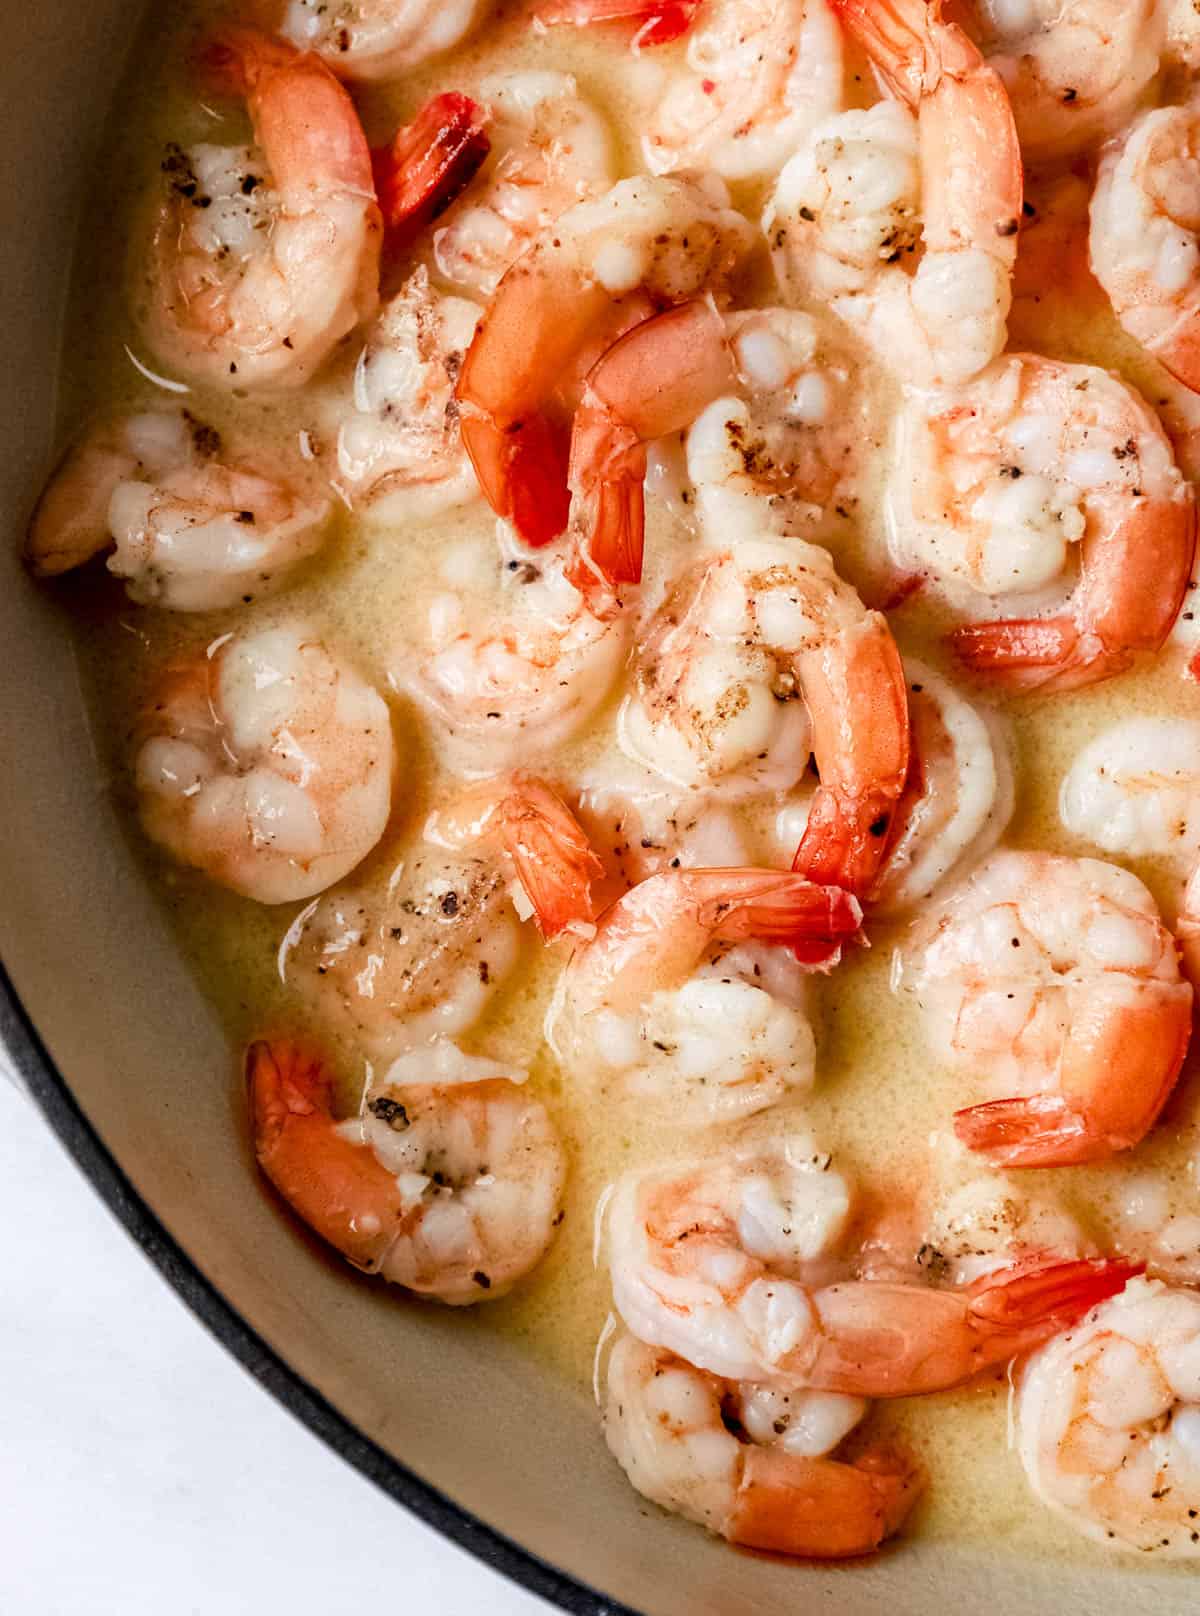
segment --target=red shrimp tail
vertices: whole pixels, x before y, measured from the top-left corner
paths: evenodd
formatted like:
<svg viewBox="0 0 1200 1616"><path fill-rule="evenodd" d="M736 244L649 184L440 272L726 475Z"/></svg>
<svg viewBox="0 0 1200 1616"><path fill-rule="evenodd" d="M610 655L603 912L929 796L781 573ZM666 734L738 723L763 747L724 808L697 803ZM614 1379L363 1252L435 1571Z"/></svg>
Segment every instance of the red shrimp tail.
<svg viewBox="0 0 1200 1616"><path fill-rule="evenodd" d="M714 900L711 921L712 936L727 940L753 938L760 941L787 944L812 955L823 964L844 941L859 933L863 910L855 897L840 887L820 885L798 876L776 871L763 871L764 881L759 891L741 897L732 886L728 898ZM737 875L753 875L754 871L733 871Z"/></svg>
<svg viewBox="0 0 1200 1616"><path fill-rule="evenodd" d="M815 797L809 818L791 868L819 885L837 885L861 898L869 894L891 842L895 808L893 803L849 802L830 790L820 789Z"/></svg>
<svg viewBox="0 0 1200 1616"><path fill-rule="evenodd" d="M245 1072L251 1108L256 1150L261 1160L294 1117L331 1116L333 1085L329 1073L317 1055L286 1039L260 1039L251 1044L246 1053Z"/></svg>
<svg viewBox="0 0 1200 1616"><path fill-rule="evenodd" d="M1108 650L1096 636L1083 633L1071 618L1063 617L1046 619L1006 620L962 626L947 637L954 654L968 669L1006 687L1021 690L1063 691L1083 687L1125 671L1133 662L1131 652Z"/></svg>
<svg viewBox="0 0 1200 1616"><path fill-rule="evenodd" d="M844 1559L875 1552L885 1540L899 1530L924 1488L924 1472L910 1455L882 1446L861 1454L851 1462L805 1456L750 1446L744 1448L742 1475L733 1507L721 1531L730 1541L746 1547L811 1559Z"/></svg>
<svg viewBox="0 0 1200 1616"><path fill-rule="evenodd" d="M932 33L941 23L941 0L832 0L832 7L844 27L867 53L873 66L893 94L915 110L931 75L937 74L938 61Z"/></svg>
<svg viewBox="0 0 1200 1616"><path fill-rule="evenodd" d="M479 103L459 92L445 92L430 98L411 123L399 129L389 146L372 151L372 163L377 196L384 221L387 247L394 250L405 248L462 193L489 154L491 142L486 132L487 112Z"/></svg>
<svg viewBox="0 0 1200 1616"><path fill-rule="evenodd" d="M566 432L538 412L503 429L484 416L463 416L461 421L462 438L486 499L496 513L511 520L520 538L533 548L545 547L566 530L570 504L567 476L569 439Z"/></svg>
<svg viewBox="0 0 1200 1616"><path fill-rule="evenodd" d="M500 807L501 839L531 904L540 932L549 941L568 929L592 926L596 918L591 886L603 878L604 869L579 821L558 796L540 782L521 777L518 789Z"/></svg>
<svg viewBox="0 0 1200 1616"><path fill-rule="evenodd" d="M1083 1118L1056 1095L1044 1094L991 1102L959 1110L954 1115L955 1136L969 1148L985 1156L994 1166L1017 1169L1076 1165L1109 1157L1115 1146L1106 1136L1090 1133Z"/></svg>
<svg viewBox="0 0 1200 1616"><path fill-rule="evenodd" d="M543 26L562 25L589 26L601 23L632 20L639 24L636 40L638 47L666 44L678 39L691 27L700 0L545 0L532 12L534 22Z"/></svg>
<svg viewBox="0 0 1200 1616"><path fill-rule="evenodd" d="M605 606L618 586L641 582L644 550L644 483L647 469L646 450L634 435L611 417L606 409L586 393L574 420L570 449L570 482L580 491L590 524L590 534L577 538L567 575L590 603Z"/></svg>
<svg viewBox="0 0 1200 1616"><path fill-rule="evenodd" d="M1200 683L1200 649L1197 649L1188 660L1185 671L1187 677L1191 678L1194 682Z"/></svg>
<svg viewBox="0 0 1200 1616"><path fill-rule="evenodd" d="M1090 1309L1122 1291L1130 1280L1145 1272L1145 1265L1116 1258L1053 1260L1039 1254L1011 1267L984 1275L966 1290L973 1322L986 1331L1006 1338L1005 1356L1024 1351L1077 1322Z"/></svg>

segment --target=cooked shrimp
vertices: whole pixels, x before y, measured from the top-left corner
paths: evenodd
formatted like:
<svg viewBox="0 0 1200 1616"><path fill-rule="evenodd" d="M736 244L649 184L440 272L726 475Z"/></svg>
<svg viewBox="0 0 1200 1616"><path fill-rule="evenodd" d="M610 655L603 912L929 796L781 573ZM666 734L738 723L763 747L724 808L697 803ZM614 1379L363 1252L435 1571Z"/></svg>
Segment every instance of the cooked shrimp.
<svg viewBox="0 0 1200 1616"><path fill-rule="evenodd" d="M764 1392L728 1384L665 1351L623 1334L613 1346L608 1364L605 1433L608 1446L636 1490L646 1498L738 1545L817 1559L835 1559L870 1553L900 1528L922 1489L921 1471L909 1457L876 1445L849 1461L827 1458L828 1448L812 1453L791 1451L767 1425L762 1432L751 1411ZM834 1405L838 1415L846 1403L859 1412L862 1404L827 1394L797 1393Z"/></svg>
<svg viewBox="0 0 1200 1616"><path fill-rule="evenodd" d="M481 782L429 817L423 831L428 842L454 850L495 849L513 872L545 937L554 938L566 930L588 938L594 933L593 883L603 876L603 868L577 818L546 784L521 770L512 774Z"/></svg>
<svg viewBox="0 0 1200 1616"><path fill-rule="evenodd" d="M615 1188L607 1213L614 1300L627 1326L639 1339L675 1353L715 1375L789 1390L808 1387L862 1397L900 1397L950 1389L1038 1344L1124 1284L1132 1269L1116 1262L1033 1260L988 1275L969 1288L953 1291L883 1280L842 1280L831 1260L851 1214L850 1187L807 1139L784 1138L764 1150L726 1150L720 1158L624 1176Z"/></svg>
<svg viewBox="0 0 1200 1616"><path fill-rule="evenodd" d="M1010 757L997 722L973 707L940 674L912 659L905 659L909 703L910 759L908 780L897 806L887 858L869 900L872 914L894 915L915 909L938 888L990 852L1005 829L1014 809L1014 785Z"/></svg>
<svg viewBox="0 0 1200 1616"><path fill-rule="evenodd" d="M1165 1558L1200 1558L1200 1293L1133 1278L1124 1290L1040 1349L1022 1370L1016 1393L1016 1444L1030 1484L1041 1500L1088 1537L1111 1548L1133 1549Z"/></svg>
<svg viewBox="0 0 1200 1616"><path fill-rule="evenodd" d="M1138 107L1158 70L1165 40L1163 0L966 0L966 10L974 33L1008 91L1024 156L1031 164L1071 156L1120 131Z"/></svg>
<svg viewBox="0 0 1200 1616"><path fill-rule="evenodd" d="M285 0L280 32L301 50L317 52L340 77L369 81L393 78L458 44L472 28L482 8L481 0L332 0Z"/></svg>
<svg viewBox="0 0 1200 1616"><path fill-rule="evenodd" d="M869 888L885 851L892 811L903 787L908 763L907 702L900 660L884 617L866 610L855 591L838 577L826 552L798 540L742 539L733 551L717 555L684 576L643 637L632 693L621 708L620 731L623 748L648 767L684 786L704 785L735 796L793 787L814 752L821 784L795 866L816 881L836 881L861 894Z"/></svg>
<svg viewBox="0 0 1200 1616"><path fill-rule="evenodd" d="M1022 164L1004 88L959 28L942 20L940 0L836 0L835 8L864 45L896 100L842 113L819 124L780 174L763 222L784 282L795 294L832 307L905 382L959 383L978 373L1004 346L1022 198Z"/></svg>
<svg viewBox="0 0 1200 1616"><path fill-rule="evenodd" d="M304 384L354 326L373 313L377 301L381 228L366 140L350 97L320 60L246 29L227 31L210 54L226 87L246 99L257 143L254 148L205 145L170 149L163 165L166 187L153 234L142 313L148 341L165 362L199 381L230 388L288 388Z"/></svg>
<svg viewBox="0 0 1200 1616"><path fill-rule="evenodd" d="M495 858L451 856L425 845L398 864L381 890L374 885L338 886L311 903L293 920L279 954L281 980L300 994L324 1024L345 1035L370 1059L389 1059L410 1048L464 1035L480 1020L490 1000L511 977L520 956L520 930L504 869Z"/></svg>
<svg viewBox="0 0 1200 1616"><path fill-rule="evenodd" d="M743 824L730 806L702 792L684 792L634 763L606 750L578 776L578 815L607 870L610 902L650 875L681 868L746 866L754 863ZM798 835L786 850L789 861L798 840Z"/></svg>
<svg viewBox="0 0 1200 1616"><path fill-rule="evenodd" d="M1200 68L1200 8L1195 0L1165 0L1166 22L1166 39L1164 57L1167 64L1191 76Z"/></svg>
<svg viewBox="0 0 1200 1616"><path fill-rule="evenodd" d="M616 179L611 136L604 119L579 91L572 75L548 71L527 71L485 78L476 93L487 115L492 156L486 168L444 218L433 237L433 253L440 276L484 300L492 296L505 272L546 227L574 205L607 191Z"/></svg>
<svg viewBox="0 0 1200 1616"><path fill-rule="evenodd" d="M1091 203L1089 253L1091 269L1104 288L1124 329L1157 357L1170 372L1194 390L1200 390L1200 205L1200 98L1193 96L1185 105L1159 108L1141 115L1101 159Z"/></svg>
<svg viewBox="0 0 1200 1616"><path fill-rule="evenodd" d="M561 1061L596 1085L618 1081L626 1093L668 1104L673 1117L699 1123L750 1114L813 1082L815 1047L798 966L779 951L720 947L750 939L797 944L806 956L827 963L858 929L862 914L854 898L838 888L816 887L797 875L768 869L690 869L667 870L640 883L604 912L593 939L577 948L561 978L547 1019L546 1034Z"/></svg>
<svg viewBox="0 0 1200 1616"><path fill-rule="evenodd" d="M931 1049L949 1069L981 1077L1015 1095L956 1112L955 1131L963 1142L1004 1167L1047 1167L1099 1160L1137 1144L1155 1123L1177 1079L1191 1031L1192 989L1181 979L1175 946L1148 891L1129 871L1099 861L1002 850L992 858L934 914L914 944L914 964L906 982L917 995Z"/></svg>
<svg viewBox="0 0 1200 1616"><path fill-rule="evenodd" d="M705 168L733 181L773 175L816 123L841 109L843 92L842 40L837 21L826 0L704 0L688 38L685 69L674 77L651 115L641 143L647 167L654 173Z"/></svg>
<svg viewBox="0 0 1200 1616"><path fill-rule="evenodd" d="M140 817L148 834L178 860L243 895L269 905L309 897L346 875L377 844L388 820L392 782L393 746L388 710L381 697L317 638L294 624L223 637L204 654L170 668L140 723L134 771Z"/></svg>
<svg viewBox="0 0 1200 1616"><path fill-rule="evenodd" d="M567 485L567 415L560 391L562 383L623 300L637 299L639 319L645 305L681 303L703 291L721 294L754 240L750 225L711 187L692 181L642 176L620 182L604 195L571 208L536 240L504 277L467 356L459 382L463 438L488 501L530 543L545 544L565 530L569 504ZM592 561L603 569L608 559L593 550Z"/></svg>
<svg viewBox="0 0 1200 1616"><path fill-rule="evenodd" d="M264 472L250 457L224 458L217 432L182 410L120 417L94 427L72 447L51 478L34 514L26 544L26 558L35 575L58 576L111 548L107 569L125 582L132 600L177 611L209 611L246 603L283 587L293 569L323 545L330 525L331 504Z"/></svg>
<svg viewBox="0 0 1200 1616"><path fill-rule="evenodd" d="M503 1296L538 1263L552 1241L565 1177L565 1157L556 1132L542 1103L522 1091L521 1081L491 1061L465 1055L446 1042L401 1056L367 1092L360 1115L340 1124L334 1120L332 1080L320 1058L285 1042L255 1042L248 1051L247 1070L255 1151L260 1167L298 1216L356 1267L424 1296L458 1307Z"/></svg>
<svg viewBox="0 0 1200 1616"><path fill-rule="evenodd" d="M897 558L986 594L1034 591L1063 573L1072 546L1078 545L1080 578L1066 606L1051 616L976 623L954 631L950 644L967 667L1017 688L1068 689L1110 677L1131 667L1136 652L1160 649L1176 619L1190 574L1195 538L1193 492L1177 468L1169 441L1150 407L1120 377L1092 366L1066 365L1032 355L1005 355L966 388L911 402L905 418L905 447L891 493Z"/></svg>
<svg viewBox="0 0 1200 1616"><path fill-rule="evenodd" d="M625 656L630 624L623 618L600 622L587 608L582 594L567 580L562 556L537 566L523 564L504 575L513 597L511 610L489 621L470 611L460 595L438 597L429 610L430 650L415 666L401 665L392 677L430 714L444 742L449 762L462 772L486 773L551 753L593 715L606 698Z"/></svg>

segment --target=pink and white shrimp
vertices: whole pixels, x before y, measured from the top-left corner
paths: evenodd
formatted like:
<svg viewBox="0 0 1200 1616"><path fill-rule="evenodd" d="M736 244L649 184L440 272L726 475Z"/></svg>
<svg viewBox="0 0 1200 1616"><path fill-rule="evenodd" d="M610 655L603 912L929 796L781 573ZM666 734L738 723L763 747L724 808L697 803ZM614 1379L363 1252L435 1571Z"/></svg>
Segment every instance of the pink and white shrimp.
<svg viewBox="0 0 1200 1616"><path fill-rule="evenodd" d="M255 1042L246 1056L254 1148L260 1168L296 1214L356 1267L426 1297L457 1307L502 1297L539 1262L553 1238L565 1177L565 1154L545 1107L496 1063L464 1055L447 1043L401 1056L367 1092L359 1115L339 1124L333 1112L333 1080L321 1057L284 1040Z"/></svg>
<svg viewBox="0 0 1200 1616"><path fill-rule="evenodd" d="M999 1166L1016 1168L1061 1166L1104 1159L1137 1144L1154 1125L1178 1078L1191 1033L1193 991L1181 977L1175 945L1148 891L1132 873L1101 861L1005 850L996 854L929 919L912 943L912 963L901 980L917 997L931 1050L950 1070L984 1079L1006 1096L955 1113L957 1137Z"/></svg>
<svg viewBox="0 0 1200 1616"><path fill-rule="evenodd" d="M759 944L790 944L812 961L828 965L861 924L857 900L838 887L817 887L794 873L749 868L665 870L639 883L602 914L593 938L578 946L559 982L546 1024L547 1036L563 1064L594 1087L617 1084L624 1093L669 1107L672 1116L699 1123L750 1114L813 1082L815 1041L805 1012L802 982L795 960Z"/></svg>
<svg viewBox="0 0 1200 1616"><path fill-rule="evenodd" d="M453 48L471 31L482 9L481 0L270 0L282 14L280 33L300 50L316 52L340 78L373 81L401 76L408 70Z"/></svg>
<svg viewBox="0 0 1200 1616"><path fill-rule="evenodd" d="M331 501L302 485L301 466L270 462L264 453L230 455L216 431L185 412L164 411L116 418L92 427L69 451L53 474L35 510L26 543L26 561L37 577L58 576L109 550L108 571L125 581L127 593L136 602L176 611L209 611L246 604L284 587L293 571L323 545L330 527Z"/></svg>
<svg viewBox="0 0 1200 1616"><path fill-rule="evenodd" d="M140 311L147 340L163 361L193 379L229 389L293 388L305 384L354 326L375 312L382 228L374 190L370 154L353 102L322 61L246 28L224 32L208 53L209 66L220 87L245 99L255 131L255 147L200 145L186 151L171 147L163 166L165 190L153 232Z"/></svg>

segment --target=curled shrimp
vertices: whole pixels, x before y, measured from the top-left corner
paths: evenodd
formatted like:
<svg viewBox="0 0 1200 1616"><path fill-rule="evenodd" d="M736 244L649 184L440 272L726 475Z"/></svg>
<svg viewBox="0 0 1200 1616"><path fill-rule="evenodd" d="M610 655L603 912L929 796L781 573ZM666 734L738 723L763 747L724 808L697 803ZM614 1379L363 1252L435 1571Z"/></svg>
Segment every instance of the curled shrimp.
<svg viewBox="0 0 1200 1616"><path fill-rule="evenodd" d="M246 28L224 34L209 54L214 73L230 93L244 96L255 132L255 148L200 145L185 152L173 147L163 165L166 189L153 232L142 311L147 340L164 361L199 381L229 388L291 388L305 383L355 325L372 314L377 301L381 228L366 140L350 97L321 61Z"/></svg>
<svg viewBox="0 0 1200 1616"><path fill-rule="evenodd" d="M688 38L685 69L674 76L650 117L641 143L646 165L655 174L703 167L733 181L774 174L815 123L841 109L843 88L842 40L837 21L826 0L703 0Z"/></svg>
<svg viewBox="0 0 1200 1616"><path fill-rule="evenodd" d="M471 30L482 8L480 0L333 0L282 0L283 10L280 32L300 50L316 52L341 78L371 81L395 77L458 44Z"/></svg>
<svg viewBox="0 0 1200 1616"><path fill-rule="evenodd" d="M972 1286L952 1291L884 1279L838 1279L830 1260L847 1226L851 1205L850 1186L807 1141L792 1137L763 1148L726 1151L720 1158L627 1175L618 1182L608 1206L608 1234L614 1301L632 1334L726 1380L749 1381L785 1390L807 1387L861 1397L900 1397L950 1389L1031 1349L1122 1286L1132 1269L1114 1262L1036 1258L987 1275Z"/></svg>
<svg viewBox="0 0 1200 1616"><path fill-rule="evenodd" d="M467 299L442 294L431 287L426 269L419 267L380 311L357 361L350 401L339 401L336 443L337 474L341 487L368 519L387 525L411 517L430 517L479 497L478 483L461 441L454 390L462 360L477 327L482 309Z"/></svg>
<svg viewBox="0 0 1200 1616"><path fill-rule="evenodd" d="M1018 1094L956 1112L955 1132L964 1143L1004 1167L1047 1167L1101 1160L1137 1144L1155 1123L1176 1082L1191 1033L1192 990L1181 978L1175 946L1147 889L1129 872L1101 861L1004 850L995 854L931 918L916 944L913 971L905 980L918 997L930 1046L950 1069L984 1077L995 1087Z"/></svg>
<svg viewBox="0 0 1200 1616"><path fill-rule="evenodd" d="M1101 159L1091 203L1088 258L1093 272L1104 288L1124 329L1147 348L1172 374L1194 390L1200 390L1200 214L1195 201L1200 173L1200 100L1194 96L1184 105L1155 109L1140 116Z"/></svg>
<svg viewBox="0 0 1200 1616"><path fill-rule="evenodd" d="M1008 91L1024 156L1031 164L1072 156L1121 130L1135 111L1157 73L1164 44L1164 6L1160 0L1020 0L966 0L967 24Z"/></svg>
<svg viewBox="0 0 1200 1616"><path fill-rule="evenodd" d="M1130 1549L1167 1559L1196 1559L1200 1551L1200 1293L1136 1277L1122 1291L1040 1349L1023 1368L1015 1393L1016 1446L1031 1487L1042 1501L1084 1535L1108 1547Z"/></svg>
<svg viewBox="0 0 1200 1616"><path fill-rule="evenodd" d="M147 834L175 857L242 895L270 905L310 897L350 872L379 841L389 817L394 749L388 711L381 697L317 638L295 624L224 637L205 653L170 668L140 722L134 772L139 814Z"/></svg>
<svg viewBox="0 0 1200 1616"><path fill-rule="evenodd" d="M680 303L705 290L721 293L752 243L753 233L743 217L727 205L727 199L693 181L643 176L622 181L600 197L575 205L544 232L503 277L464 364L458 387L463 438L489 503L531 544L545 544L565 530L569 505L567 483L568 421L576 399L564 405L562 383L603 331L609 345L620 333L621 306L632 301L637 320L656 305Z"/></svg>
<svg viewBox="0 0 1200 1616"><path fill-rule="evenodd" d="M323 545L330 525L331 502L301 491L246 456L226 457L218 433L182 410L121 417L93 427L69 450L45 489L31 523L24 554L35 575L59 576L111 548L107 569L123 581L132 600L177 611L209 611L247 603L282 588L295 568Z"/></svg>
<svg viewBox="0 0 1200 1616"><path fill-rule="evenodd" d="M759 1434L754 1412L765 1396L786 1400L787 1395L727 1384L670 1353L622 1334L613 1347L608 1365L604 1431L610 1450L640 1495L738 1545L811 1558L836 1559L871 1553L899 1530L922 1489L921 1471L910 1458L878 1444L848 1461L790 1449L776 1435L779 1415ZM827 1403L848 1404L861 1418L861 1404L826 1394L798 1393Z"/></svg>
<svg viewBox="0 0 1200 1616"><path fill-rule="evenodd" d="M780 174L763 222L785 285L804 298L830 305L905 382L958 383L978 373L1004 346L1022 198L1022 166L1010 108L1001 82L958 27L942 20L940 0L836 0L835 10L863 44L894 100L820 122Z"/></svg>
<svg viewBox="0 0 1200 1616"><path fill-rule="evenodd" d="M749 1114L812 1082L815 1044L792 961L773 962L767 950L724 950L720 945L747 941L793 944L814 961L828 964L862 922L857 900L839 888L815 886L796 874L751 868L709 869L666 870L641 882L602 914L594 937L577 948L560 980L547 1020L546 1035L562 1061L594 1083L618 1079L627 1093L668 1104L673 1117L701 1122Z"/></svg>
<svg viewBox="0 0 1200 1616"><path fill-rule="evenodd" d="M565 1155L546 1109L496 1063L464 1055L447 1042L399 1057L367 1093L360 1115L340 1124L334 1119L332 1079L320 1058L284 1041L259 1041L248 1049L247 1068L254 1147L260 1167L298 1216L358 1269L454 1307L502 1297L539 1262L551 1242L565 1179Z"/></svg>
<svg viewBox="0 0 1200 1616"><path fill-rule="evenodd" d="M1067 365L1032 355L1005 355L967 387L911 404L906 420L906 447L896 481L892 512L901 556L981 592L1032 591L1063 572L1071 546L1078 546L1080 577L1065 609L1048 616L975 623L956 629L949 639L956 655L972 670L1016 688L1063 690L1106 679L1129 668L1137 652L1159 650L1174 624L1189 579L1195 540L1193 497L1159 421L1138 394L1118 377L1095 367Z"/></svg>
<svg viewBox="0 0 1200 1616"><path fill-rule="evenodd" d="M792 787L802 773L812 749L821 780L795 866L815 882L837 882L860 894L869 889L884 855L893 808L903 789L908 763L908 720L903 670L885 618L865 608L855 591L837 576L827 552L797 540L741 539L735 550L714 556L683 577L642 639L632 692L621 712L621 744L640 762L684 786L717 786L735 795Z"/></svg>
<svg viewBox="0 0 1200 1616"><path fill-rule="evenodd" d="M437 598L429 610L429 650L412 666L406 659L392 676L431 717L444 743L449 762L461 772L487 773L551 753L594 714L608 695L626 654L630 624L621 618L601 622L588 609L584 597L568 579L562 556L539 565L522 564L504 574L510 602L501 614L481 617L468 612L461 596Z"/></svg>
<svg viewBox="0 0 1200 1616"><path fill-rule="evenodd" d="M477 94L486 115L491 152L489 160L461 200L454 204L433 234L433 255L440 277L474 296L490 299L506 271L543 230L574 205L607 191L616 179L611 134L602 117L580 93L572 75L547 71L527 71L493 76L481 82Z"/></svg>

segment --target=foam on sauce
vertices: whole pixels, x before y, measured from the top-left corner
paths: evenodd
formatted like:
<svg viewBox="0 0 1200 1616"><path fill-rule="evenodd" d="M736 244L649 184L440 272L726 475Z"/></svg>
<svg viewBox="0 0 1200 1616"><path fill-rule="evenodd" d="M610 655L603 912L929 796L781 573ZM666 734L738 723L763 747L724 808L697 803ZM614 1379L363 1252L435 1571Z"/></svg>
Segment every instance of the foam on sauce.
<svg viewBox="0 0 1200 1616"><path fill-rule="evenodd" d="M670 1135L618 1101L569 1085L541 1040L541 1022L564 953L542 947L529 934L525 969L466 1042L468 1047L525 1065L563 1130L573 1160L565 1222L544 1265L510 1298L477 1310L471 1322L483 1351L492 1330L517 1336L551 1373L590 1397L594 1349L609 1309L606 1276L593 1265L593 1210L606 1184L630 1165L712 1147L727 1135ZM63 439L92 414L176 402L149 383L132 360L154 363L139 343L121 269L143 240L140 225L166 141L244 140L244 126L205 107L189 85L189 59L201 21L215 9L206 3L156 14L119 102L81 240L64 368ZM814 991L819 1044L817 1088L795 1117L868 1190L904 1199L927 1173L931 1146L948 1135L952 1110L970 1098L926 1056L912 1003L889 989L891 960L904 928L892 926ZM252 608L256 625L300 617L345 650L382 691L395 647L414 635L446 569L499 576L493 519L481 504L403 529L360 529L347 511L330 546L293 588ZM1033 1500L1005 1440L1006 1383L1000 1375L959 1394L878 1406L873 1419L914 1443L930 1472L930 1489L914 1528L927 1536L1082 1558L1095 1552ZM634 104L672 60L670 48L633 61L617 33L563 28L539 38L508 5L463 51L361 98L369 138L377 144L438 88L471 89L487 72L533 65L568 70L618 130L622 171L636 168ZM130 808L130 830L204 988L222 1008L234 1047L261 1028L308 1020L276 970L279 944L300 905L264 910L156 857L143 843ZM60 585L64 615L74 621L97 738L113 791L131 804L126 745L132 720L157 669L182 649L202 646L247 620L233 612L189 617L135 608L94 569ZM1181 679L1181 656L1175 653L1098 689L1048 700L988 701L1007 712L1014 736L1019 805L1006 844L1072 853L1095 852L1067 836L1056 814L1059 782L1080 746L1115 719L1136 713L1200 713L1200 690ZM1058 1197L1104 1240L1114 1227L1129 1183L1158 1173L1174 1213L1199 1211L1197 1139L1186 1079L1166 1121L1133 1161L1037 1176L1037 1190ZM1014 345L1115 366L1155 398L1162 374L1105 320L1081 317L1077 301L1051 292L1015 312ZM385 841L351 879L384 885L444 785L429 740L405 702L392 700L405 778ZM871 597L883 526L879 495L887 452L886 434L862 444L862 496L832 548L842 571ZM220 430L237 420L269 437L316 429L313 396L267 401L192 391L182 401ZM894 615L901 648L952 674L939 638L945 611L919 595ZM692 543L684 527L652 500L647 525L649 596ZM568 780L611 736L615 701L555 761L555 773ZM1174 873L1152 860L1131 865L1163 900L1174 897ZM357 1102L363 1074L351 1051L341 1049L348 1107ZM231 1104L241 1094L231 1072L211 1075L230 1084ZM873 396L884 420L890 403L885 390ZM758 197L743 189L740 196L755 216ZM1033 1186L1014 1176L1016 1196Z"/></svg>

